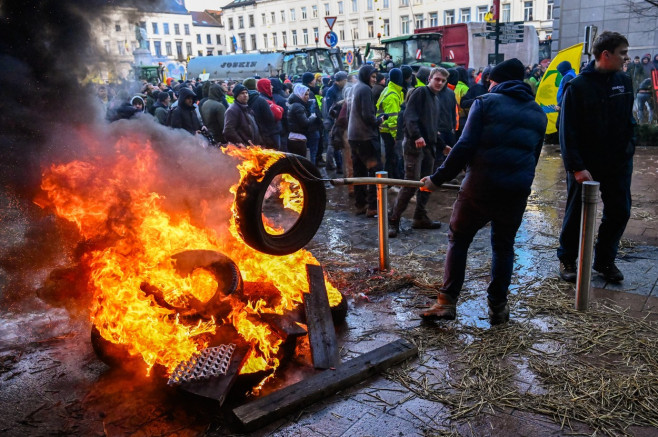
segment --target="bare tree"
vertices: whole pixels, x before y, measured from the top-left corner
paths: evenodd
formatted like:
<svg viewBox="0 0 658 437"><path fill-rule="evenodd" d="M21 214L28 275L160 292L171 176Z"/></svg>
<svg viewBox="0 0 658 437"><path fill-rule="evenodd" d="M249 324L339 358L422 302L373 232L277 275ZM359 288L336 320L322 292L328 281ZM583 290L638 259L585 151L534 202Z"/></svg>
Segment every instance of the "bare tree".
<svg viewBox="0 0 658 437"><path fill-rule="evenodd" d="M626 10L632 15L650 18L658 18L658 0L624 0L624 5Z"/></svg>

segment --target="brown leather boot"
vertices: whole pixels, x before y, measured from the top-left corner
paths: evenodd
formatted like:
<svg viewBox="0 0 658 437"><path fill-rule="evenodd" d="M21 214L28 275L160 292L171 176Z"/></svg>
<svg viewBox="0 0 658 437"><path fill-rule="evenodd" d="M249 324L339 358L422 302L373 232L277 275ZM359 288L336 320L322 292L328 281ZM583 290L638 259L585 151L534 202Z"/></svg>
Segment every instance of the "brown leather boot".
<svg viewBox="0 0 658 437"><path fill-rule="evenodd" d="M454 299L448 295L440 292L437 297L437 302L419 315L426 320L454 320L456 317L456 299Z"/></svg>

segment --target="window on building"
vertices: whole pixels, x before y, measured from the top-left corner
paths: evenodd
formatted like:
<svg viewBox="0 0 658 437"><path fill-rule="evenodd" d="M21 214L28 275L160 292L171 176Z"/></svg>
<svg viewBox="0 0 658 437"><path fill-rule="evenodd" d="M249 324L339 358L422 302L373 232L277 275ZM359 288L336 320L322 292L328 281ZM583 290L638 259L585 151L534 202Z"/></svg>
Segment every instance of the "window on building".
<svg viewBox="0 0 658 437"><path fill-rule="evenodd" d="M165 47L166 55L169 56L173 56L172 46L171 42L165 42Z"/></svg>
<svg viewBox="0 0 658 437"><path fill-rule="evenodd" d="M246 49L246 36L244 33L240 33L239 35L240 43L240 47L244 52Z"/></svg>
<svg viewBox="0 0 658 437"><path fill-rule="evenodd" d="M345 33L344 29L341 29L339 32L339 36L340 40L345 40Z"/></svg>
<svg viewBox="0 0 658 437"><path fill-rule="evenodd" d="M286 21L285 11L283 10L281 10L281 21L282 23Z"/></svg>
<svg viewBox="0 0 658 437"><path fill-rule="evenodd" d="M438 26L438 14L437 12L433 12L429 14L430 25L431 27Z"/></svg>
<svg viewBox="0 0 658 437"><path fill-rule="evenodd" d="M182 45L182 41L176 41L176 45L177 59L181 60L184 58Z"/></svg>
<svg viewBox="0 0 658 437"><path fill-rule="evenodd" d="M210 34L207 34L206 37L206 43L209 45L213 44L212 43L212 39Z"/></svg>
<svg viewBox="0 0 658 437"><path fill-rule="evenodd" d="M373 21L367 21L367 32L368 38L374 38L374 25Z"/></svg>
<svg viewBox="0 0 658 437"><path fill-rule="evenodd" d="M423 14L416 14L414 17L414 21L415 29L423 28L424 26L424 18Z"/></svg>
<svg viewBox="0 0 658 437"><path fill-rule="evenodd" d="M488 11L487 6L478 6L477 9L477 21L480 22L484 22L485 20L485 16L487 12Z"/></svg>
<svg viewBox="0 0 658 437"><path fill-rule="evenodd" d="M250 35L251 49L255 51L256 49L257 51L257 38L255 34L251 34L253 35Z"/></svg>
<svg viewBox="0 0 658 437"><path fill-rule="evenodd" d="M383 0L383 2L382 7L386 9L388 9L390 6L390 0Z"/></svg>
<svg viewBox="0 0 658 437"><path fill-rule="evenodd" d="M414 4L422 4L422 0L414 0Z"/></svg>
<svg viewBox="0 0 658 437"><path fill-rule="evenodd" d="M501 17L503 22L510 22L511 20L511 8L509 3L507 3L502 5L502 17Z"/></svg>
<svg viewBox="0 0 658 437"><path fill-rule="evenodd" d="M268 36L267 34L263 34L263 46L266 50L269 46L268 41Z"/></svg>
<svg viewBox="0 0 658 437"><path fill-rule="evenodd" d="M460 22L465 23L470 22L471 20L471 8L461 8L460 11Z"/></svg>
<svg viewBox="0 0 658 437"><path fill-rule="evenodd" d="M119 22L115 22L115 31L117 32L121 32L121 24Z"/></svg>
<svg viewBox="0 0 658 437"><path fill-rule="evenodd" d="M229 30L233 30L234 29L233 18L231 17L229 18L228 19L228 24Z"/></svg>
<svg viewBox="0 0 658 437"><path fill-rule="evenodd" d="M383 36L390 36L390 23L389 19L384 19L382 28L383 32L382 31Z"/></svg>
<svg viewBox="0 0 658 437"><path fill-rule="evenodd" d="M196 38L197 40L197 44L202 44L202 36L201 34L197 34L196 37L198 38Z"/></svg>
<svg viewBox="0 0 658 437"><path fill-rule="evenodd" d="M177 23L175 23L174 26L174 34L176 35L180 35L180 25Z"/></svg>
<svg viewBox="0 0 658 437"><path fill-rule="evenodd" d="M298 45L297 32L296 30L292 30L292 44L293 46L297 46Z"/></svg>
<svg viewBox="0 0 658 437"><path fill-rule="evenodd" d="M126 42L124 41L117 41L117 48L119 55L125 55L126 51Z"/></svg>
<svg viewBox="0 0 658 437"><path fill-rule="evenodd" d="M352 0L352 12L357 12L358 10L358 0Z"/></svg>
<svg viewBox="0 0 658 437"><path fill-rule="evenodd" d="M152 30L155 35L159 34L158 23L154 22L152 24Z"/></svg>
<svg viewBox="0 0 658 437"><path fill-rule="evenodd" d="M455 22L455 14L454 10L448 10L444 11L444 25L448 25L456 23Z"/></svg>
<svg viewBox="0 0 658 437"><path fill-rule="evenodd" d="M192 43L190 42L186 42L186 52L187 56L192 56L193 53L192 48Z"/></svg>
<svg viewBox="0 0 658 437"><path fill-rule="evenodd" d="M157 57L162 57L162 53L161 42L159 41L154 41L154 45L155 55Z"/></svg>
<svg viewBox="0 0 658 437"><path fill-rule="evenodd" d="M533 1L524 1L524 21L533 21Z"/></svg>
<svg viewBox="0 0 658 437"><path fill-rule="evenodd" d="M317 5L312 5L312 18L318 18L318 9Z"/></svg>
<svg viewBox="0 0 658 437"><path fill-rule="evenodd" d="M207 49L206 54L206 56L212 56L213 54L213 50L211 49Z"/></svg>
<svg viewBox="0 0 658 437"><path fill-rule="evenodd" d="M203 52L202 50L198 50L197 52L199 57L202 56L203 56Z"/></svg>
<svg viewBox="0 0 658 437"><path fill-rule="evenodd" d="M287 46L287 33L288 32L284 31L282 33L282 42L284 46Z"/></svg>
<svg viewBox="0 0 658 437"><path fill-rule="evenodd" d="M290 9L290 21L296 21L296 12L294 8L292 9Z"/></svg>
<svg viewBox="0 0 658 437"><path fill-rule="evenodd" d="M401 30L401 34L409 34L410 32L410 27L409 16L404 15L406 16L401 16L401 27L400 25Z"/></svg>
<svg viewBox="0 0 658 437"><path fill-rule="evenodd" d="M110 42L109 40L105 40L104 43L104 48L107 54L110 54L111 49L110 48Z"/></svg>
<svg viewBox="0 0 658 437"><path fill-rule="evenodd" d="M251 28L255 27L255 21L253 13L248 16L249 22L249 27Z"/></svg>
<svg viewBox="0 0 658 437"><path fill-rule="evenodd" d="M303 29L302 31L303 37L303 43L304 45L308 45L309 44L308 37L308 31L307 29Z"/></svg>
<svg viewBox="0 0 658 437"><path fill-rule="evenodd" d="M314 39L317 40L319 40L319 29L320 28L316 27L314 28L313 29Z"/></svg>
<svg viewBox="0 0 658 437"><path fill-rule="evenodd" d="M330 16L330 4L325 2L324 7L325 16Z"/></svg>
<svg viewBox="0 0 658 437"><path fill-rule="evenodd" d="M301 18L302 20L306 20L308 18L307 15L307 8L305 7L301 7Z"/></svg>
<svg viewBox="0 0 658 437"><path fill-rule="evenodd" d="M368 11L372 11L373 9L373 0L367 0L367 4L366 8Z"/></svg>
<svg viewBox="0 0 658 437"><path fill-rule="evenodd" d="M339 1L338 4L338 11L339 15L340 15L344 14L344 10L343 1Z"/></svg>
<svg viewBox="0 0 658 437"><path fill-rule="evenodd" d="M354 21L350 23L351 27L352 36L352 40L355 40L359 39L358 24L358 22Z"/></svg>
<svg viewBox="0 0 658 437"><path fill-rule="evenodd" d="M262 20L262 24L265 25L266 25L266 14L264 13L261 14Z"/></svg>
<svg viewBox="0 0 658 437"><path fill-rule="evenodd" d="M169 23L163 23L163 31L165 35L169 35L170 33L169 27Z"/></svg>
<svg viewBox="0 0 658 437"><path fill-rule="evenodd" d="M274 24L275 24L276 20L276 14L275 12L271 12L271 23Z"/></svg>
<svg viewBox="0 0 658 437"><path fill-rule="evenodd" d="M185 35L190 35L190 28L189 24L184 24L184 31Z"/></svg>
<svg viewBox="0 0 658 437"><path fill-rule="evenodd" d="M278 45L278 40L277 35L276 33L272 33L273 48L275 48L276 49Z"/></svg>
<svg viewBox="0 0 658 437"><path fill-rule="evenodd" d="M239 16L238 19L238 27L239 29L243 29L244 27L244 18L243 16Z"/></svg>
<svg viewBox="0 0 658 437"><path fill-rule="evenodd" d="M547 15L546 19L549 20L553 20L553 14L554 4L554 0L547 0Z"/></svg>
<svg viewBox="0 0 658 437"><path fill-rule="evenodd" d="M400 0L400 6L409 6L409 0Z"/></svg>
<svg viewBox="0 0 658 437"><path fill-rule="evenodd" d="M221 45L221 36L220 34L216 34L216 43L217 45Z"/></svg>

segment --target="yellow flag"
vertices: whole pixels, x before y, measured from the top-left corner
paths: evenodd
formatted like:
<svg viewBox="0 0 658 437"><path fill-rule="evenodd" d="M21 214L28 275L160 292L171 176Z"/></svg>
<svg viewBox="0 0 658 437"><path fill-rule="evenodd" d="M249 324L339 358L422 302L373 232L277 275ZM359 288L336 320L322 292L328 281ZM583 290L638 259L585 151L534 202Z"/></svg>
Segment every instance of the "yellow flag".
<svg viewBox="0 0 658 437"><path fill-rule="evenodd" d="M564 61L569 61L577 74L579 74L582 53L583 43L580 43L560 51L551 62L542 79L537 89L535 101L537 102L547 115L548 119L546 134L550 134L557 131L555 124L557 120L557 93L562 76L557 70L557 66Z"/></svg>

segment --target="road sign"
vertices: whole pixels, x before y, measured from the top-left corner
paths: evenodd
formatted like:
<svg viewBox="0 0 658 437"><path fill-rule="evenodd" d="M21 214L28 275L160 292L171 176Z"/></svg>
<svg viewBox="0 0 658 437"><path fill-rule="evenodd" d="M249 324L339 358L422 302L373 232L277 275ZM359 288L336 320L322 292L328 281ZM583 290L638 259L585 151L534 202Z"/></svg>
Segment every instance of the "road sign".
<svg viewBox="0 0 658 437"><path fill-rule="evenodd" d="M346 63L350 66L353 64L354 60L354 55L352 51L351 50L346 52Z"/></svg>
<svg viewBox="0 0 658 437"><path fill-rule="evenodd" d="M336 16L332 16L330 17L328 16L324 18L330 30L332 30L337 18Z"/></svg>
<svg viewBox="0 0 658 437"><path fill-rule="evenodd" d="M325 34L324 39L325 44L329 47L335 47L338 41L338 37L336 33L332 31L330 31Z"/></svg>

